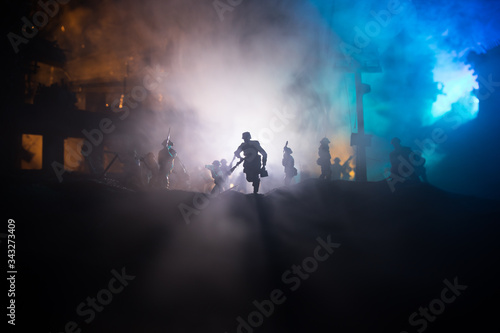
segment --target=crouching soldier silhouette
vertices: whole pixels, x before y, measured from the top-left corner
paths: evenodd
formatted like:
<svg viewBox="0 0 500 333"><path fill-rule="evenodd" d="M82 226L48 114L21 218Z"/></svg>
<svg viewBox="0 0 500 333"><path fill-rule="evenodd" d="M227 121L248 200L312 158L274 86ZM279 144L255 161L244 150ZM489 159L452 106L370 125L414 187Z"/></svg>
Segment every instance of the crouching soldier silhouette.
<svg viewBox="0 0 500 333"><path fill-rule="evenodd" d="M254 140L250 140L251 136L249 132L244 132L242 135L243 142L234 153L235 157L244 160L243 165L243 171L246 175L247 181L252 183L253 187L253 193L258 193L260 182L260 177L262 174L263 177L267 176L267 172L265 168L267 161L267 155L266 151L262 148L259 142ZM242 151L244 155L244 159L241 156ZM261 165L261 158L262 160L262 168Z"/></svg>
<svg viewBox="0 0 500 333"><path fill-rule="evenodd" d="M288 186L291 182L292 178L298 174L297 170L294 166L294 158L290 155L293 153L292 149L288 147L288 141L287 141L285 146L283 149L283 155L282 164L284 167L285 176L284 181L285 186Z"/></svg>
<svg viewBox="0 0 500 333"><path fill-rule="evenodd" d="M321 166L321 174L319 178L325 180L331 180L331 156L329 146L330 141L325 137L320 142L320 146L318 149L318 153L319 157L317 161L317 164Z"/></svg>
<svg viewBox="0 0 500 333"><path fill-rule="evenodd" d="M169 177L173 169L175 157L177 156L177 152L172 148L174 144L170 140L166 139L168 140L164 140L162 144L164 148L158 152L158 164L159 168L158 177L158 183L157 185L161 188L169 188Z"/></svg>
<svg viewBox="0 0 500 333"><path fill-rule="evenodd" d="M223 184L225 180L223 175L223 171L221 168L221 163L217 160L216 160L210 165L205 165L205 168L211 171L211 174L215 184L211 191L211 194L217 194L221 193L223 186Z"/></svg>

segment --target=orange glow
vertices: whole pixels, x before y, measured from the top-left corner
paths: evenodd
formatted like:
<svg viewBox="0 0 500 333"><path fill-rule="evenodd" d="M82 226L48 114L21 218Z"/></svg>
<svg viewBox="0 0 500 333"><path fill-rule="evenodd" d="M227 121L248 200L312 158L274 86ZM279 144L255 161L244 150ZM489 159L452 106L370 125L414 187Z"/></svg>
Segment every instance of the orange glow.
<svg viewBox="0 0 500 333"><path fill-rule="evenodd" d="M342 137L335 137L330 145L330 153L332 157L331 163L334 163L334 158L340 158L340 164L345 163L349 158L351 156L355 155L355 153L349 142ZM349 173L350 179L352 181L355 177L355 170L354 172L356 162L356 158L354 157L350 160L349 165L352 169Z"/></svg>
<svg viewBox="0 0 500 333"><path fill-rule="evenodd" d="M124 107L123 106L124 94L121 94L119 106L120 109Z"/></svg>
<svg viewBox="0 0 500 333"><path fill-rule="evenodd" d="M26 170L38 170L42 169L43 143L43 135L23 134L22 137L22 146L24 153L21 159L21 169Z"/></svg>
<svg viewBox="0 0 500 333"><path fill-rule="evenodd" d="M64 166L65 170L69 171L73 171L86 172L88 169L85 164L85 160L81 152L82 147L84 140L83 138L68 138L64 140Z"/></svg>

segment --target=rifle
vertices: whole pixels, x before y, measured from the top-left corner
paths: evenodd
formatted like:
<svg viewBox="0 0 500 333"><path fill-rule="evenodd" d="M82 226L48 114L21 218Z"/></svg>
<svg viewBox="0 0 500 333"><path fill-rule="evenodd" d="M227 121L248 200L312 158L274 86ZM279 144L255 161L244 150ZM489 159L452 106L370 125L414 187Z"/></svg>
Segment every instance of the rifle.
<svg viewBox="0 0 500 333"><path fill-rule="evenodd" d="M166 142L165 146L167 147L167 150L169 145L170 139L171 128L169 126L169 130L168 132L167 139L163 142Z"/></svg>
<svg viewBox="0 0 500 333"><path fill-rule="evenodd" d="M230 173L232 173L236 168L238 166L244 161L243 157L235 166L230 169Z"/></svg>

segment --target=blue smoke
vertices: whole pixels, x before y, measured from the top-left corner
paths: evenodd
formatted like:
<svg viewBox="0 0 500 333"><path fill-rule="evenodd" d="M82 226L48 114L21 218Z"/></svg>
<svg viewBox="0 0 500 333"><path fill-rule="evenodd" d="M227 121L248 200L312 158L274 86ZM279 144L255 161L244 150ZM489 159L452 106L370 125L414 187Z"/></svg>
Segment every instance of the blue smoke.
<svg viewBox="0 0 500 333"><path fill-rule="evenodd" d="M387 155L390 150L389 140L396 135L406 144L416 149L414 141L421 136L424 129L433 125L449 113L459 114L464 123L476 118L479 110L479 101L475 94L478 84L478 78L466 59L470 52L483 53L489 48L497 44L500 37L500 1L439 1L379 0L353 1L342 0L338 1L310 0L322 19L321 24L331 32L330 38L324 41L333 52L332 56L348 62L355 61L363 62L378 61L382 72L363 74L363 81L371 85L371 92L364 96L366 132L374 135L374 147L368 151L370 178L374 180L384 178L383 172L387 167ZM439 162L444 156L434 151L426 156L428 168Z"/></svg>

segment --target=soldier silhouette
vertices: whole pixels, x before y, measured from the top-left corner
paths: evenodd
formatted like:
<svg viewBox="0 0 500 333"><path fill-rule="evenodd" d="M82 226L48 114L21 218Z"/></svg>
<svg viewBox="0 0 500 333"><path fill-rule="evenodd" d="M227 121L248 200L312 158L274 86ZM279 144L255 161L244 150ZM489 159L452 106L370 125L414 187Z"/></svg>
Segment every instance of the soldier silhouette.
<svg viewBox="0 0 500 333"><path fill-rule="evenodd" d="M173 169L175 157L177 156L177 152L172 148L174 144L169 140L164 140L162 144L164 148L158 152L158 164L159 168L158 177L159 177L158 182L158 186L162 188L169 188L169 177Z"/></svg>
<svg viewBox="0 0 500 333"><path fill-rule="evenodd" d="M354 169L350 166L350 162L354 156L350 156L341 166L341 179L344 180L350 180L350 172Z"/></svg>
<svg viewBox="0 0 500 333"><path fill-rule="evenodd" d="M408 147L401 145L401 140L396 137L391 140L391 144L394 146L394 150L390 153L391 173L391 178L402 179L418 180L418 176L415 171L415 170L410 162L410 155L412 154L412 150Z"/></svg>
<svg viewBox="0 0 500 333"><path fill-rule="evenodd" d="M317 160L317 164L321 166L321 174L318 178L325 180L330 180L332 171L331 168L331 156L329 146L330 141L325 137L320 142L320 146L318 149L318 153L319 157Z"/></svg>
<svg viewBox="0 0 500 333"><path fill-rule="evenodd" d="M285 175L284 182L285 186L286 186L290 185L292 178L298 174L297 170L294 166L294 158L290 155L293 153L292 149L288 147L288 141L287 141L285 146L283 149L283 155L282 164L284 168Z"/></svg>
<svg viewBox="0 0 500 333"><path fill-rule="evenodd" d="M259 142L255 140L251 140L251 136L249 132L245 132L242 134L242 138L244 141L237 149L234 153L235 157L240 159L240 161L244 159L243 166L243 171L246 175L247 181L252 183L253 187L253 193L258 193L259 188L260 184L260 176L267 176L267 172L265 169L267 161L267 155L266 151L262 148ZM242 151L244 155L242 159L241 155ZM262 168L261 165L261 159L262 161Z"/></svg>
<svg viewBox="0 0 500 333"><path fill-rule="evenodd" d="M223 172L221 168L221 163L217 160L216 160L210 165L205 165L205 169L206 168L211 171L211 174L214 181L215 186L211 189L211 194L219 194L222 190L223 183L224 181Z"/></svg>
<svg viewBox="0 0 500 333"><path fill-rule="evenodd" d="M334 162L331 167L331 179L334 180L340 180L341 178L342 169L342 165L340 164L340 160L341 161L339 157L334 158Z"/></svg>

